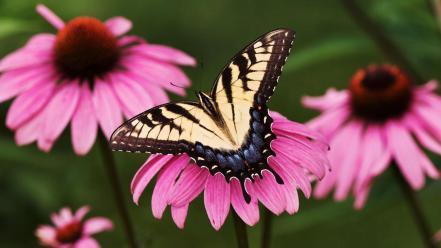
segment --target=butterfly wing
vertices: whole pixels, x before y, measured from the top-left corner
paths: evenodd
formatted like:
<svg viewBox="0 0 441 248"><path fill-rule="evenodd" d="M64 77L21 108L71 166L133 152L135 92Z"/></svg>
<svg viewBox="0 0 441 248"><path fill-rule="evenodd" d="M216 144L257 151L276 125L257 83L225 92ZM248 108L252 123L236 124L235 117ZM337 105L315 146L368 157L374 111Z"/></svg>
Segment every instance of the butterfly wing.
<svg viewBox="0 0 441 248"><path fill-rule="evenodd" d="M205 112L198 102L177 102L175 103L170 103L155 107L140 114L132 118L116 129L112 135L110 143L113 150L133 152L143 152L169 154L177 154L194 150L196 142L200 142L215 149L223 149L231 147L230 143L211 116Z"/></svg>
<svg viewBox="0 0 441 248"><path fill-rule="evenodd" d="M222 71L216 80L211 92L212 98L219 103L244 103L253 104L256 96L261 97L262 103L267 101L273 93L285 62L292 46L295 35L293 31L286 29L277 29L262 36L240 51Z"/></svg>
<svg viewBox="0 0 441 248"><path fill-rule="evenodd" d="M250 129L251 112L255 109L263 113L261 115L267 115L266 103L273 93L276 86L284 64L291 49L294 38L294 32L287 29L277 29L262 36L240 51L222 71L216 80L210 95L218 105L218 110L229 123L229 127L236 139L236 143L240 144L244 143Z"/></svg>

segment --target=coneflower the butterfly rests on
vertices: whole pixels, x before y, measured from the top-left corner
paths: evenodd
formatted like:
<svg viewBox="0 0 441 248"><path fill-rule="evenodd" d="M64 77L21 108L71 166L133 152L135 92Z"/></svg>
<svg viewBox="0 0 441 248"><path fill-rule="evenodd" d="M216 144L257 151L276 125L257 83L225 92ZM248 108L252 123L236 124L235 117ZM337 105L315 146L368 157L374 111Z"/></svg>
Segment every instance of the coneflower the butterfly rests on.
<svg viewBox="0 0 441 248"><path fill-rule="evenodd" d="M294 39L294 32L287 29L278 29L263 35L240 51L225 67L215 81L211 92L207 94L202 92L198 94L199 102L184 101L165 104L146 111L127 121L114 132L111 139L111 146L113 150L154 153L139 170L132 181L133 200L137 203L144 189L154 176L158 174L152 198L152 211L155 218L161 218L167 206L171 205L172 217L179 228L184 226L189 204L202 192L207 213L213 227L217 230L222 226L229 212L230 204L245 223L252 226L259 221L258 201L277 215L285 211L291 214L296 213L299 207L297 187L309 198L311 191L309 176L311 174L320 179L325 175L328 165L326 154L329 146L320 135L295 122L289 120L277 113L269 111L266 104L273 93Z"/></svg>

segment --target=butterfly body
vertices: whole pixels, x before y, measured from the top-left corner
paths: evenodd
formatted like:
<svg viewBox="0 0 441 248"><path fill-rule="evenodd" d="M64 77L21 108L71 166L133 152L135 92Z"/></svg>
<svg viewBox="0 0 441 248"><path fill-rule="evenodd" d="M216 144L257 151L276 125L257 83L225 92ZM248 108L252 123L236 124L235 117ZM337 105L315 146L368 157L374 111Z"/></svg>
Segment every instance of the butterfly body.
<svg viewBox="0 0 441 248"><path fill-rule="evenodd" d="M266 104L273 93L285 61L290 51L294 37L294 32L287 29L279 29L265 34L239 52L223 70L216 79L210 94L198 92L198 102L185 101L165 104L148 110L129 120L117 129L111 137L111 147L115 150L134 152L143 152L169 154L177 154L186 153L200 166L208 169L212 175L221 172L229 182L233 177L239 179L244 185L247 180L253 181L256 176L261 176L263 171L267 170L273 173L280 184L284 181L268 166L267 159L274 154L271 149L271 141L276 138L271 129L272 122ZM250 200L243 185L245 200Z"/></svg>

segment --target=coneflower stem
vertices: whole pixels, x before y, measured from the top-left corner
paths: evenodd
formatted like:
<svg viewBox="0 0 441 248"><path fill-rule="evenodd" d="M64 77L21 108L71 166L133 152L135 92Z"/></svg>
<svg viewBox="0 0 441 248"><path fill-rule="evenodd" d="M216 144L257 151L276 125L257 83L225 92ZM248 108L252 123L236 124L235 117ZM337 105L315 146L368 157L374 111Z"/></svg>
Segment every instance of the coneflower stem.
<svg viewBox="0 0 441 248"><path fill-rule="evenodd" d="M233 213L234 226L235 228L236 237L238 248L247 248L249 247L248 242L248 237L247 232L246 225L242 220L235 212L236 211L232 211Z"/></svg>
<svg viewBox="0 0 441 248"><path fill-rule="evenodd" d="M386 58L400 66L404 70L409 74L409 75L416 83L421 84L425 82L422 76L415 70L410 62L403 54L400 50L394 43L386 34L383 30L381 26L374 22L357 4L355 0L342 0L343 5L356 24L373 40Z"/></svg>
<svg viewBox="0 0 441 248"><path fill-rule="evenodd" d="M123 223L123 228L130 248L138 248L135 236L133 227L125 202L122 190L120 181L118 175L115 161L112 152L109 147L107 139L102 132L99 132L99 136L98 139L100 143L100 147L104 164L110 183L117 209L119 215Z"/></svg>
<svg viewBox="0 0 441 248"><path fill-rule="evenodd" d="M271 243L272 229L272 225L273 215L269 210L265 209L264 212L263 220L262 233L261 247L264 248L269 248Z"/></svg>
<svg viewBox="0 0 441 248"><path fill-rule="evenodd" d="M415 191L411 188L406 180L403 176L395 162L392 166L395 178L396 178L406 201L412 213L413 218L426 248L435 248L437 247L433 240L433 235L430 227L428 222L425 217L419 200L417 196Z"/></svg>

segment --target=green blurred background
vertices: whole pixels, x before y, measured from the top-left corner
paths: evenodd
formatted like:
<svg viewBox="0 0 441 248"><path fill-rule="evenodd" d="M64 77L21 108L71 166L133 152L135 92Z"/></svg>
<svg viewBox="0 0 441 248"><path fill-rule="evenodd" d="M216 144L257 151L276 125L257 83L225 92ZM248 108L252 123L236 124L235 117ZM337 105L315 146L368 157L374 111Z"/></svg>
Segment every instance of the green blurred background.
<svg viewBox="0 0 441 248"><path fill-rule="evenodd" d="M355 70L368 64L385 62L384 58L373 42L355 25L338 0L320 1L298 0L248 1L220 0L205 1L117 0L53 0L43 2L65 20L81 15L95 16L103 20L121 14L135 23L131 34L137 34L151 42L167 44L184 50L196 57L201 66L187 71L194 83L188 95L193 99L192 90L208 90L220 69L234 53L261 34L277 27L288 27L297 31L294 51L290 57L270 105L274 109L295 120L302 122L318 114L300 107L300 97L306 94L315 95L322 94L329 87L344 88ZM0 104L0 247L37 247L34 229L41 223L49 223L49 214L63 206L79 207L85 204L92 206L91 215L109 216L116 224L115 232L98 234L102 247L127 247L97 146L86 157L78 157L73 154L68 130L48 155L37 150L35 144L20 148L16 147L12 133L3 125L9 103ZM352 210L352 199L337 204L330 199L319 201L305 199L302 195L300 212L293 216L284 214L274 219L273 247L422 247L422 243L396 181L388 171L376 181L366 207L361 211ZM162 221L153 218L150 209L151 184L138 207L131 202L129 186L132 177L147 156L141 155L115 153L127 203L140 241L148 247L230 247L235 245L233 225L230 217L218 233L211 228L200 197L191 205L185 229L181 231L175 227L168 211ZM441 79L441 32L425 0L362 0L363 9L385 29L388 35L405 53L417 70L427 79ZM4 1L0 2L0 56L4 55L23 45L30 36L36 33L55 31L34 10L37 1ZM441 182L429 181L419 195L433 230L441 228ZM259 245L261 223L248 230L252 248ZM435 155L431 157L441 169L441 159Z"/></svg>

